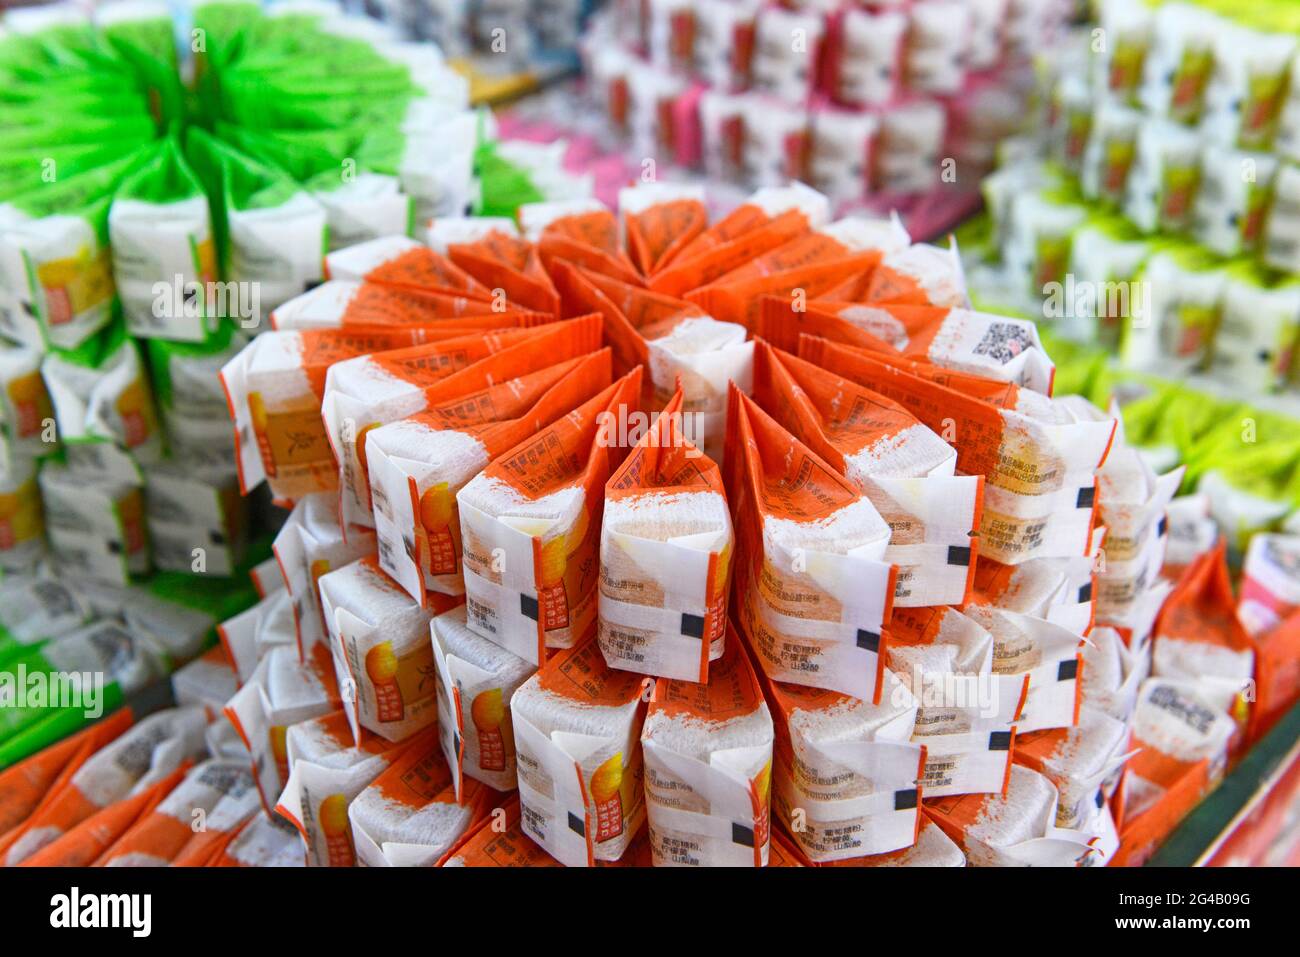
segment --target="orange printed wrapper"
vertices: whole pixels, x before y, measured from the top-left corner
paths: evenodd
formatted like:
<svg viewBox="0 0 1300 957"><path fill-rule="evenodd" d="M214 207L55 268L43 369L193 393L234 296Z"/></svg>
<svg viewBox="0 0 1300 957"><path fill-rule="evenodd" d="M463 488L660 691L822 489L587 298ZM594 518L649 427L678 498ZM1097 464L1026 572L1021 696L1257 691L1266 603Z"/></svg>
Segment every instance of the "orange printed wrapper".
<svg viewBox="0 0 1300 957"><path fill-rule="evenodd" d="M773 681L768 675L759 678L775 723L775 745L772 769L772 808L802 854L815 864L895 850L914 844L921 817L921 782L927 749L910 741L917 712L916 702L894 675L887 673L887 692L879 705L824 689ZM746 646L752 655L756 646L747 640Z"/></svg>
<svg viewBox="0 0 1300 957"><path fill-rule="evenodd" d="M98 858L96 866L123 867L148 867L167 866L185 850L192 840L200 836L212 839L235 828L258 810L259 803L251 772L246 762L227 759L212 759L197 765L153 807L143 815Z"/></svg>
<svg viewBox="0 0 1300 957"><path fill-rule="evenodd" d="M12 833L16 837L19 826L55 796L68 782L77 769L96 751L126 730L133 720L131 710L123 708L97 723L37 753L0 773L0 857Z"/></svg>
<svg viewBox="0 0 1300 957"><path fill-rule="evenodd" d="M271 332L258 336L221 368L221 379L235 429L236 457L242 494L267 479L276 497L291 500L316 491L334 489L337 479L320 409L328 369L333 363L368 353L411 346L442 338L440 333L419 327L372 332L354 332L341 329Z"/></svg>
<svg viewBox="0 0 1300 957"><path fill-rule="evenodd" d="M800 357L823 369L862 384L901 405L957 449L957 473L986 476L979 541L979 552L1008 565L1036 558L1091 555L1095 544L1096 469L1106 460L1114 434L1116 421L1076 421L1059 403L1026 389L1016 392L1017 410L1002 408L890 363L877 354L817 338L800 339Z"/></svg>
<svg viewBox="0 0 1300 957"><path fill-rule="evenodd" d="M396 288L378 283L349 280L330 280L277 307L270 314L272 328L279 330L326 328L359 328L372 329L392 327L433 326L468 332L478 329L496 329L543 324L553 318L552 314L512 307L503 311L498 304L469 296Z"/></svg>
<svg viewBox="0 0 1300 957"><path fill-rule="evenodd" d="M670 264L677 255L708 227L708 212L703 201L703 190L666 184L644 184L622 189L619 194L619 211L622 218L628 254L642 276L650 277Z"/></svg>
<svg viewBox="0 0 1300 957"><path fill-rule="evenodd" d="M513 795L477 824L439 863L439 867L558 867L563 866L525 833L522 825L520 803L517 795ZM650 866L649 842L645 831L641 831L618 861L594 861L596 867L635 867Z"/></svg>
<svg viewBox="0 0 1300 957"><path fill-rule="evenodd" d="M1054 366L1045 352L1032 321L977 312L968 309L884 303L850 303L821 300L802 304L788 298L770 297L761 304L756 332L787 351L797 350L798 335L806 333L884 353L893 354L982 377L1006 381L1050 395L1054 379Z"/></svg>
<svg viewBox="0 0 1300 957"><path fill-rule="evenodd" d="M887 255L872 273L866 292L866 300L870 302L886 302L964 308L970 307L962 265L954 242L946 249L926 244L915 244Z"/></svg>
<svg viewBox="0 0 1300 957"><path fill-rule="evenodd" d="M146 791L204 751L204 733L207 726L206 716L201 708L182 708L160 711L140 721L107 742L76 769L62 786L32 812L3 853L3 866L15 866L68 833L94 815L124 799ZM134 820L134 815L99 844L88 864Z"/></svg>
<svg viewBox="0 0 1300 957"><path fill-rule="evenodd" d="M639 284L641 280L637 270L619 244L619 223L609 210L578 201L574 203L541 203L521 206L518 213L525 235L536 243L538 254L547 271L552 271L557 260L564 260L629 283Z"/></svg>
<svg viewBox="0 0 1300 957"><path fill-rule="evenodd" d="M1300 697L1300 611L1294 613L1280 625L1262 635L1254 637L1256 694L1248 734L1248 743L1254 743L1264 736Z"/></svg>
<svg viewBox="0 0 1300 957"><path fill-rule="evenodd" d="M429 591L457 595L465 592L461 565L463 549L456 496L460 489L492 460L610 386L610 353L606 348L467 395L447 399L418 414L372 430L367 434L365 459L371 484L381 566L415 599L426 602Z"/></svg>
<svg viewBox="0 0 1300 957"><path fill-rule="evenodd" d="M1217 547L1201 556L1190 566L1166 601L1155 623L1151 672L1156 676L1192 683L1203 696L1217 704L1244 731L1249 719L1255 673L1255 646L1237 618L1226 554L1226 540L1221 537ZM1245 743L1239 737L1233 747Z"/></svg>
<svg viewBox="0 0 1300 957"><path fill-rule="evenodd" d="M120 799L95 812L20 862L18 866L31 867L82 867L97 866L106 850L120 837L127 833L139 822L147 818L158 805L184 778L189 766L187 762L147 788Z"/></svg>
<svg viewBox="0 0 1300 957"><path fill-rule="evenodd" d="M732 603L768 678L832 690L879 703L885 675L883 629L892 612L897 570L882 557L889 541L889 528L866 496L732 385L728 422L725 482L737 537Z"/></svg>
<svg viewBox="0 0 1300 957"><path fill-rule="evenodd" d="M392 236L380 238L329 253L324 260L326 279L373 282L405 290L456 296L492 302L492 292L446 257L421 244L405 237Z"/></svg>
<svg viewBox="0 0 1300 957"><path fill-rule="evenodd" d="M894 600L897 606L908 607L964 603L969 597L983 493L983 476L955 476L956 451L902 406L850 380L830 374L808 362L759 342L755 348L754 400L788 430L865 493L890 527L890 543L884 558L899 567Z"/></svg>
<svg viewBox="0 0 1300 957"><path fill-rule="evenodd" d="M909 847L886 853L836 860L819 866L842 867L966 867L966 858L961 849L944 832L941 828L928 818L924 818L915 843Z"/></svg>
<svg viewBox="0 0 1300 957"><path fill-rule="evenodd" d="M301 836L290 822L278 816L257 815L219 845L212 856L201 866L222 867L301 867L305 864Z"/></svg>
<svg viewBox="0 0 1300 957"><path fill-rule="evenodd" d="M724 655L713 665L707 684L662 678L657 681L642 730L649 834L655 866L767 866L771 833L770 798L772 777L773 721L748 657L734 631L728 638Z"/></svg>
<svg viewBox="0 0 1300 957"><path fill-rule="evenodd" d="M470 628L536 665L545 660L546 649L570 647L594 625L597 610L600 522L605 482L627 454L629 428L637 419L642 370L638 367L590 400L501 455L463 487L457 495L462 537L464 574Z"/></svg>
<svg viewBox="0 0 1300 957"><path fill-rule="evenodd" d="M558 315L560 308L559 296L544 267L537 247L533 243L498 232L492 232L475 242L448 244L448 256L454 263L489 289L501 291L509 302L540 313Z"/></svg>
<svg viewBox="0 0 1300 957"><path fill-rule="evenodd" d="M373 526L371 491L365 454L367 434L377 427L560 362L593 352L600 347L601 321L593 315L532 329L462 336L429 345L358 357L339 363L329 371L320 413L339 469L341 519L347 525Z"/></svg>
<svg viewBox="0 0 1300 957"><path fill-rule="evenodd" d="M363 866L432 866L460 841L464 834L485 818L502 796L478 781L468 781L458 803L450 768L435 740L425 734L412 743L397 760L353 800L348 811L358 862Z"/></svg>
<svg viewBox="0 0 1300 957"><path fill-rule="evenodd" d="M709 662L722 657L733 534L719 467L690 444L682 419L682 393L680 388L606 485L600 544L598 642L609 666L669 678L703 682L709 679Z"/></svg>
<svg viewBox="0 0 1300 957"><path fill-rule="evenodd" d="M326 716L292 725L287 733L287 749L290 771L288 780L274 811L294 825L304 840L307 866L350 867L356 865L356 855L348 812L349 805L364 789L410 747L427 745L436 733L432 728L405 744L397 744L365 731L359 746L355 743L347 715L340 710Z"/></svg>
<svg viewBox="0 0 1300 957"><path fill-rule="evenodd" d="M592 632L573 647L560 652L512 695L511 708L519 772L518 781L525 833L565 866L590 866L596 862L620 860L641 827L645 814L642 753L639 739L650 681L636 674L608 669Z"/></svg>

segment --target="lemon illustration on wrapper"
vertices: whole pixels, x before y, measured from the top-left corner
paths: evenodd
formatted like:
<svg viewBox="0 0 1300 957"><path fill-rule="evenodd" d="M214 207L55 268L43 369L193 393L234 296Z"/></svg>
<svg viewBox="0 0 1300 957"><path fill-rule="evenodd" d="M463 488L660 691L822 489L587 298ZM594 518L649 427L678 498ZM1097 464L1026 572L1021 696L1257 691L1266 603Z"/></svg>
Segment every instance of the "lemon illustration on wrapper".
<svg viewBox="0 0 1300 957"><path fill-rule="evenodd" d="M508 727L505 722L507 712L502 689L492 688L479 693L471 703L471 719L477 732L479 751L478 761L480 768L486 771L504 771L506 767L506 757L512 747L507 735Z"/></svg>
<svg viewBox="0 0 1300 957"><path fill-rule="evenodd" d="M322 800L318 808L318 820L325 840L328 865L332 867L353 867L355 862L348 815L348 799L342 794L332 794Z"/></svg>

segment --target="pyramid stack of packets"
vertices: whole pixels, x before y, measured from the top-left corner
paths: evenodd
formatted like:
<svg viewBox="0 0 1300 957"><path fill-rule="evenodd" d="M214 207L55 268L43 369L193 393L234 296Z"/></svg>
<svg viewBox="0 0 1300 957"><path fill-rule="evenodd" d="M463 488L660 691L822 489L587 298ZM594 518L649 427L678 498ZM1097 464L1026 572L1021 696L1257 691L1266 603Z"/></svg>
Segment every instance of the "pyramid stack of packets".
<svg viewBox="0 0 1300 957"><path fill-rule="evenodd" d="M777 844L802 862L1104 864L1117 848L1114 800L1148 636L1159 604L1168 479L1133 466L1114 418L1076 397L1051 398L1054 371L1031 322L972 311L955 249L913 243L896 220L830 219L828 198L801 184L764 189L712 224L698 191L648 182L622 191L618 215L590 201L522 206L516 221L434 220L426 246L393 236L326 255L327 283L276 308L273 325L223 368L245 488L264 481L295 509L275 545L286 586L224 632L244 685L227 707L253 755L264 803L300 827L311 863L430 862L445 856L453 830L444 804L480 809L517 787L520 834L569 867L649 858L659 865L765 865ZM452 783L381 822L356 807L392 768L437 750ZM1085 688L1095 622L1109 626L1123 674ZM1120 550L1103 562L1111 524Z"/></svg>

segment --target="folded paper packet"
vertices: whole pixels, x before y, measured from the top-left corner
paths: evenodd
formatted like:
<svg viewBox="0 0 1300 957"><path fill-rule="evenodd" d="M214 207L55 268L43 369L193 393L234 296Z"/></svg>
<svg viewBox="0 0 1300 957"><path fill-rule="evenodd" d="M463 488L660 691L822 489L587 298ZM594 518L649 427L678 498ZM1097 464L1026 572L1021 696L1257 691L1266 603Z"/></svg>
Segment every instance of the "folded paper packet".
<svg viewBox="0 0 1300 957"><path fill-rule="evenodd" d="M478 822L488 817L499 796L490 788L477 781L468 781L458 801L451 770L436 741L426 734L368 786L349 804L348 813L359 866L379 867L398 866L411 867L433 866Z"/></svg>
<svg viewBox="0 0 1300 957"><path fill-rule="evenodd" d="M536 243L538 256L549 273L557 260L563 260L630 283L639 284L641 280L635 268L619 243L619 225L613 213L594 200L572 200L521 205L517 215L526 238Z"/></svg>
<svg viewBox="0 0 1300 957"><path fill-rule="evenodd" d="M161 781L187 761L197 757L202 751L206 717L200 708L167 709L145 718L104 745L84 762L50 800L42 803L21 826L22 830L4 854L3 866L15 866L101 810L126 797L140 794Z"/></svg>
<svg viewBox="0 0 1300 957"><path fill-rule="evenodd" d="M430 400L426 410L369 431L365 439L365 461L370 479L381 566L415 599L427 602L429 593L460 594L464 591L462 568L463 545L456 496L462 487L494 459L610 386L610 354L608 349L576 357L465 395ZM471 369L471 379L481 374Z"/></svg>
<svg viewBox="0 0 1300 957"><path fill-rule="evenodd" d="M637 409L641 388L640 366L591 399L498 457L457 492L469 627L534 665L545 661L547 648L569 648L593 628L597 611L598 559L601 514L605 482L627 454L620 434Z"/></svg>
<svg viewBox="0 0 1300 957"><path fill-rule="evenodd" d="M955 476L956 451L900 405L852 381L840 378L759 340L755 347L754 400L786 429L834 467L869 498L892 532L883 558L899 567L894 600L897 608L964 603L970 591L983 491L983 476Z"/></svg>
<svg viewBox="0 0 1300 957"><path fill-rule="evenodd" d="M286 733L291 725L328 715L342 706L333 662L325 641L314 647L320 651L307 661L301 661L292 647L285 645L270 648L262 655L251 673L225 704L223 711L248 752L257 790L266 813L270 814L289 777Z"/></svg>
<svg viewBox="0 0 1300 957"><path fill-rule="evenodd" d="M293 658L304 661L319 661L333 668L328 641L322 638L304 647L305 654L301 654L294 630L293 602L287 591L281 588L250 607L217 625L217 634L226 658L234 672L236 685L242 685L248 681L263 658L279 647L287 648Z"/></svg>
<svg viewBox="0 0 1300 957"><path fill-rule="evenodd" d="M1085 709L1099 710L1127 725L1131 722L1141 684L1149 677L1151 668L1151 648L1149 643L1139 648L1129 648L1118 631L1108 626L1098 626L1091 631L1083 650L1083 702Z"/></svg>
<svg viewBox="0 0 1300 957"><path fill-rule="evenodd" d="M947 249L927 244L918 243L885 256L873 273L866 289L867 301L899 303L970 309L970 303L960 257L954 239Z"/></svg>
<svg viewBox="0 0 1300 957"><path fill-rule="evenodd" d="M431 637L438 674L438 725L442 752L449 767L457 799L468 793L470 779L482 782L499 791L512 791L517 785L516 756L510 704L514 691L536 671L536 667L467 628L466 609L463 605L437 616L431 623Z"/></svg>
<svg viewBox="0 0 1300 957"><path fill-rule="evenodd" d="M1154 676L1186 682L1196 687L1201 695L1213 702L1242 727L1247 722L1252 697L1256 662L1254 646L1237 618L1226 554L1226 541L1222 541L1190 567L1165 602L1156 621L1153 637L1152 672Z"/></svg>
<svg viewBox="0 0 1300 957"><path fill-rule="evenodd" d="M254 818L265 820L272 819L261 813L260 798L247 766L241 761L249 785L235 788L217 799L215 806L202 815L193 815L191 827L194 832L171 860L171 867L188 867L209 866L228 848L231 843Z"/></svg>
<svg viewBox="0 0 1300 957"><path fill-rule="evenodd" d="M909 692L916 710L912 740L926 747L926 763L922 786L929 797L968 793L1003 793L1014 753L1015 721L1027 696L1028 676L996 674L993 664L994 638L989 631L952 607L929 608L898 609L887 627L887 659L890 670Z"/></svg>
<svg viewBox="0 0 1300 957"><path fill-rule="evenodd" d="M1142 685L1134 717L1131 746L1137 753L1129 760L1125 784L1124 826L1121 832L1122 846L1114 861L1115 867L1141 863L1177 826L1186 815L1222 778L1236 727L1231 717L1190 683L1154 677Z"/></svg>
<svg viewBox="0 0 1300 957"><path fill-rule="evenodd" d="M1005 795L968 795L943 798L926 804L925 812L965 853L970 867L1083 867L1096 852L1089 844L1090 837L1080 832L1056 827L1058 795L1055 787L1049 779L1025 767L1015 766L1011 769L1009 785Z"/></svg>
<svg viewBox="0 0 1300 957"><path fill-rule="evenodd" d="M1121 771L1130 757L1128 725L1100 711L1084 707L1078 726L1066 729L1054 729L1018 736L1016 746L1016 763L1030 768L1045 776L1057 787L1059 798L1056 823L1059 827L1087 831L1117 786Z"/></svg>
<svg viewBox="0 0 1300 957"><path fill-rule="evenodd" d="M514 218L506 216L440 216L429 220L424 226L424 242L436 252L446 256L450 245L476 242L493 233L498 233L510 237L519 237L519 230Z"/></svg>
<svg viewBox="0 0 1300 957"><path fill-rule="evenodd" d="M356 853L348 811L350 803L386 769L396 762L408 748L422 746L434 732L430 730L406 743L396 744L368 732L363 733L360 746L355 743L348 718L342 710L289 726L286 736L289 775L274 811L292 823L302 836L308 866L350 867L356 865Z"/></svg>
<svg viewBox="0 0 1300 957"><path fill-rule="evenodd" d="M836 302L827 297L804 303L789 297L765 296L754 327L755 334L788 351L797 351L800 334L817 335L834 341L981 377L1008 382L1050 396L1056 369L1041 343L1036 326L1031 321L974 311L968 308L869 302Z"/></svg>
<svg viewBox="0 0 1300 957"><path fill-rule="evenodd" d="M980 558L976 564L973 589L970 602L977 605L986 605L1045 619L1080 635L1088 635L1094 623L1094 560L1086 555L1071 558L1035 559L1016 565L1005 565L986 558Z"/></svg>
<svg viewBox="0 0 1300 957"><path fill-rule="evenodd" d="M322 615L317 584L321 576L375 551L374 535L365 529L349 529L346 537L339 523L336 499L328 493L313 493L298 500L273 541L273 549L285 588L290 597L299 653L304 656L328 635Z"/></svg>
<svg viewBox="0 0 1300 957"><path fill-rule="evenodd" d="M1283 623L1267 632L1254 638L1256 660L1255 677L1256 694L1248 728L1248 741L1252 743L1259 740L1289 711L1300 695L1300 680L1294 663L1300 659L1300 615L1292 614Z"/></svg>
<svg viewBox="0 0 1300 957"><path fill-rule="evenodd" d="M477 823L439 863L439 867L559 867L563 865L532 840L524 830L519 795L512 795L488 816ZM645 830L638 832L621 859L613 861L595 860L594 867L651 867L650 842Z"/></svg>
<svg viewBox="0 0 1300 957"><path fill-rule="evenodd" d="M924 366L914 362L906 371L863 350L808 336L800 340L800 357L831 372L862 383L911 410L920 421L943 436L950 436L958 454L957 472L986 477L979 543L980 553L1008 565L1035 558L1090 555L1095 545L1095 471L1105 460L1115 426L1114 422L1079 422L1053 401L1033 392L955 372L943 372L931 379L915 373ZM978 388L982 381L1012 407L976 398L963 390Z"/></svg>
<svg viewBox="0 0 1300 957"><path fill-rule="evenodd" d="M375 332L338 329L268 332L258 336L220 370L234 428L241 492L246 493L266 479L276 497L291 500L313 492L332 490L336 484L335 470L321 410L328 368L335 363L359 355L437 340L445 334L422 327L406 329L398 327Z"/></svg>
<svg viewBox="0 0 1300 957"><path fill-rule="evenodd" d="M339 467L341 522L371 526L373 505L365 451L370 430L454 400L474 395L506 381L597 350L600 344L600 321L593 315L535 329L460 336L424 347L389 352L338 363L328 373L320 412Z"/></svg>
<svg viewBox="0 0 1300 957"><path fill-rule="evenodd" d="M225 703L237 690L238 678L226 649L221 645L215 645L198 657L174 671L170 677L173 698L179 707L199 706L203 708L210 722L215 721L221 716Z"/></svg>
<svg viewBox="0 0 1300 957"><path fill-rule="evenodd" d="M661 410L681 384L692 439L710 457L721 457L728 381L736 381L745 392L749 389L753 348L742 325L717 321L691 302L663 295L560 261L554 265L553 273L567 312L593 311L603 316L605 337L614 353L616 371L626 371L640 364L649 369L643 401L648 409Z"/></svg>
<svg viewBox="0 0 1300 957"><path fill-rule="evenodd" d="M300 867L305 864L301 837L291 823L283 818L257 815L245 824L223 849L205 866L222 867Z"/></svg>
<svg viewBox="0 0 1300 957"><path fill-rule="evenodd" d="M1255 638L1267 634L1300 609L1300 535L1258 534L1253 536L1243 562L1241 592L1236 614L1248 633Z"/></svg>
<svg viewBox="0 0 1300 957"><path fill-rule="evenodd" d="M723 481L717 466L686 439L682 416L683 397L680 387L658 418L606 483L600 542L598 641L607 664L614 668L685 681L709 682L710 662L722 658L733 536Z"/></svg>
<svg viewBox="0 0 1300 957"><path fill-rule="evenodd" d="M1082 698L1079 676L1084 638L1078 634L1041 618L990 606L967 605L962 612L994 636L993 671L1000 676L1028 676L1028 686L1015 721L1019 733L1077 724Z"/></svg>
<svg viewBox="0 0 1300 957"><path fill-rule="evenodd" d="M827 862L824 866L841 867L965 867L967 862L964 853L940 827L927 817L922 814L922 823L915 843L908 847L886 853Z"/></svg>
<svg viewBox="0 0 1300 957"><path fill-rule="evenodd" d="M86 760L129 728L133 719L130 709L121 708L102 720L51 745L0 772L0 859L3 859L8 843L17 836L21 825L57 795Z"/></svg>
<svg viewBox="0 0 1300 957"><path fill-rule="evenodd" d="M713 664L707 685L688 679L659 678L653 691L641 735L645 766L645 794L650 842L655 866L767 866L771 833L770 796L772 781L773 721L750 662L738 636L732 630L723 656Z"/></svg>
<svg viewBox="0 0 1300 957"><path fill-rule="evenodd" d="M517 307L495 308L493 302L464 295L395 287L377 282L335 279L326 282L280 305L270 315L272 329L285 331L323 328L370 329L432 325L467 333L477 329L500 329L544 324L550 316Z"/></svg>
<svg viewBox="0 0 1300 957"><path fill-rule="evenodd" d="M708 211L704 201L704 191L701 187L669 183L643 182L619 190L618 208L622 223L627 253L642 277L650 277L669 266L680 252L708 228Z"/></svg>
<svg viewBox="0 0 1300 957"><path fill-rule="evenodd" d="M209 814L215 816L218 805L226 798L239 798L243 819L257 810L257 792L246 763L225 759L210 759L195 766L156 806L139 819L98 858L95 866L116 867L156 867L169 865L197 834L207 830Z"/></svg>
<svg viewBox="0 0 1300 957"><path fill-rule="evenodd" d="M7 576L0 580L0 664L52 638L68 632L89 622L93 614L92 606L70 586L70 582L41 574Z"/></svg>
<svg viewBox="0 0 1300 957"><path fill-rule="evenodd" d="M19 867L94 867L109 847L138 822L147 818L154 808L172 792L189 771L193 761L187 759L178 767L150 786L114 801L91 815L18 863Z"/></svg>
<svg viewBox="0 0 1300 957"><path fill-rule="evenodd" d="M446 253L451 261L497 295L503 295L508 302L539 313L559 316L560 298L542 262L538 247L533 243L499 231L494 231L473 241L449 243Z"/></svg>
<svg viewBox="0 0 1300 957"><path fill-rule="evenodd" d="M376 283L402 290L462 297L491 303L493 298L491 291L475 280L448 259L422 244L403 236L387 236L330 252L324 259L325 279Z"/></svg>
<svg viewBox="0 0 1300 957"><path fill-rule="evenodd" d="M511 707L519 773L518 782L524 832L565 866L592 866L595 862L620 860L640 829L646 815L640 735L650 680L636 674L607 668L592 630L578 643L555 656L512 695Z"/></svg>
<svg viewBox="0 0 1300 957"><path fill-rule="evenodd" d="M428 628L432 616L452 608L460 599L439 595L426 609L414 600L380 569L376 556L369 556L322 576L319 583L322 605L334 652L340 695L357 744L361 742L363 728L390 741L402 741L436 721L436 679Z"/></svg>
<svg viewBox="0 0 1300 957"><path fill-rule="evenodd" d="M728 419L726 484L736 535L733 605L765 674L772 679L828 689L880 703L885 675L883 629L891 614L897 570L883 558L890 531L869 499L732 385Z"/></svg>
<svg viewBox="0 0 1300 957"><path fill-rule="evenodd" d="M797 181L788 187L770 187L757 190L746 202L701 232L675 254L670 262L656 272L647 284L651 290L665 295L680 296L708 284L759 256L814 228L822 227L830 221L830 203L826 196Z"/></svg>
<svg viewBox="0 0 1300 957"><path fill-rule="evenodd" d="M127 466L123 469L72 468L56 460L44 463L31 487L37 501L32 504L34 514L27 512L24 487L19 487L11 533L18 546L40 546L41 525L32 523L44 513L44 530L53 556L64 568L75 569L88 579L125 588L132 575L146 575L151 567L143 488L136 467L127 457L108 453L109 461ZM93 444L82 447L82 451L102 448Z"/></svg>
<svg viewBox="0 0 1300 957"><path fill-rule="evenodd" d="M914 844L921 821L921 781L924 771L926 748L910 741L917 712L916 701L894 674L886 672L886 694L878 705L831 691L761 679L766 695L775 716L776 740L773 770L773 809L803 856L817 864L897 850Z"/></svg>

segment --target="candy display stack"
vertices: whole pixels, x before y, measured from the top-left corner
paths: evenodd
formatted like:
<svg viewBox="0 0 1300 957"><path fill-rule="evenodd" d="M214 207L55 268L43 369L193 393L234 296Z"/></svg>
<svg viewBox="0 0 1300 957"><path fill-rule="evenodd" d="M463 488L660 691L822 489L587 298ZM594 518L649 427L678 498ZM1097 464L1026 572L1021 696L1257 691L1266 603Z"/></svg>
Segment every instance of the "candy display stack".
<svg viewBox="0 0 1300 957"><path fill-rule="evenodd" d="M615 3L594 17L584 40L585 86L537 102L602 103L636 150L695 170L635 170L598 199L572 145L504 142L437 49L328 6L224 1L194 7L190 23L109 4L88 22L62 7L11 17L0 40L2 114L23 120L0 143L13 157L0 217L0 289L4 298L5 482L26 490L0 518L0 690L106 681L93 716L82 699L0 708L0 862L7 866L356 867L1114 867L1146 864L1238 768L1289 727L1300 692L1300 543L1295 478L1300 446L1286 408L1290 359L1229 373L1215 355L1246 354L1224 317L1234 281L1258 280L1239 320L1282 327L1287 282L1250 258L1214 271L1166 217L1201 206L1172 144L1223 133L1214 105L1240 71L1210 58L1200 126L1141 145L1121 186L1105 162L1111 98L1138 97L1150 112L1179 108L1129 77L1144 62L1202 63L1183 49L1134 52L1133 37L1172 36L1185 8L1105 5L1086 132L1069 111L1075 7L1055 0L847 4ZM918 236L891 207L946 186L949 161L959 183L983 180L988 212L949 236ZM483 3L469 33L389 4L421 32L473 46L499 13L509 39L521 7ZM1105 275L1154 311L1078 313L1072 291ZM1198 369L1180 365L1144 319L1206 323ZM52 114L36 76L86 109ZM1280 214L1242 195L1264 237ZM104 116L127 75L135 109ZM33 160L51 154L62 172L44 184ZM172 30L202 46L170 60ZM1103 208L1098 182L1124 201Z"/></svg>

